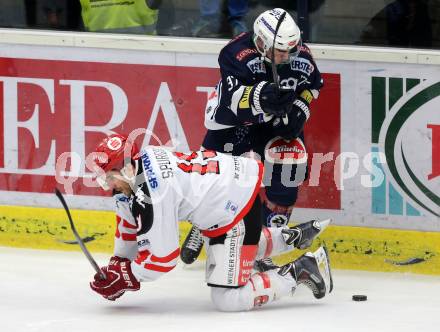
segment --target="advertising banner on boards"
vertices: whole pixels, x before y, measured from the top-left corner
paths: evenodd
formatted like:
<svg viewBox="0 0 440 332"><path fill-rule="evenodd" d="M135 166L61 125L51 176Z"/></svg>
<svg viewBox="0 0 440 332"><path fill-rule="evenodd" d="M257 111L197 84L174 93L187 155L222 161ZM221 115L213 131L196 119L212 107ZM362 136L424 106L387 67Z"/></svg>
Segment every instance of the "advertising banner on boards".
<svg viewBox="0 0 440 332"><path fill-rule="evenodd" d="M203 125L205 105L219 78L218 68L186 66L96 62L87 61L90 50L76 50L82 56L68 60L53 60L33 58L0 58L0 113L2 117L0 137L0 190L15 193L52 193L56 185L74 195L97 196L106 195L95 185L91 185L90 173L85 165L86 158L100 140L109 132L129 133L136 128L146 128L150 134L139 136L138 144L168 145L182 151L199 149L206 130ZM340 154L340 79L338 74L323 73L326 87L312 107L313 116L307 124L305 141L310 156ZM320 164L314 177L318 181L303 184L297 207L310 208L341 209L341 194L337 187L337 166L333 161ZM55 173L57 162L61 172ZM65 159L65 152L72 153Z"/></svg>
<svg viewBox="0 0 440 332"><path fill-rule="evenodd" d="M205 106L219 78L217 54L135 50L123 48L73 47L7 44L0 57L0 241L3 245L24 246L32 245L39 248L66 248L71 236L63 221L65 217L53 192L56 186L67 194L66 199L74 212L83 232L96 250L110 250L114 229L113 202L110 196L97 187L85 165L87 156L107 133L118 132L127 134L138 128L148 131L137 138L138 145L166 145L182 151L198 150L206 131L203 125ZM300 188L299 197L292 215L293 221L332 218L332 231L325 234L323 239L328 245L337 268L413 271L438 274L440 214L440 113L438 108L440 91L440 66L425 64L370 61L319 58L315 58L325 82L318 100L312 102L311 116L304 129L309 163L309 177ZM194 41L192 45L201 45L203 41Z"/></svg>
<svg viewBox="0 0 440 332"><path fill-rule="evenodd" d="M27 47L16 45L4 50L0 63L0 180L1 204L56 207L52 195L55 186L71 194L70 203L73 208L111 210L111 204L106 194L94 185L84 161L99 140L112 131L126 133L138 128L146 129L150 134L140 136L136 143L173 146L182 151L199 149L206 130L203 125L205 105L219 78L216 55L186 53L74 48L32 46L32 58ZM440 230L440 177L439 118L437 94L440 71L437 67L428 65L332 60L318 60L317 64L323 74L325 84L318 99L312 103L312 116L306 125L305 138L309 161L309 178L300 188L294 216L300 220L332 217L335 224L345 225L423 230ZM57 162L62 171L55 173ZM69 153L69 158L59 159Z"/></svg>

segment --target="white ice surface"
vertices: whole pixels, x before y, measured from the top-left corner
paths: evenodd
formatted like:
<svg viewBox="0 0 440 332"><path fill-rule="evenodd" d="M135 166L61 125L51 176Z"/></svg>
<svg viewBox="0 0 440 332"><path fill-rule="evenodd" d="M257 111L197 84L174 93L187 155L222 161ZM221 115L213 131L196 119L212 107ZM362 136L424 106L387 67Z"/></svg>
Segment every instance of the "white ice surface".
<svg viewBox="0 0 440 332"><path fill-rule="evenodd" d="M8 248L0 247L0 332L24 331L28 332L47 331L66 332L75 331L116 332L139 331L202 331L206 332L225 331L253 332L258 331L292 331L359 332L406 331L417 332L440 331L440 277L383 273L375 273L333 270L335 286L334 292L321 300L315 300L307 288L300 286L293 297L289 297L250 312L226 313L217 312L211 303L209 288L204 284L204 270L178 267L156 282L143 284L139 292L127 293L115 302L109 302L91 291L88 284L94 273L87 261L80 252L58 252ZM350 299L353 294L367 294L369 299L365 302L355 302ZM95 255L101 265L107 263L108 255Z"/></svg>

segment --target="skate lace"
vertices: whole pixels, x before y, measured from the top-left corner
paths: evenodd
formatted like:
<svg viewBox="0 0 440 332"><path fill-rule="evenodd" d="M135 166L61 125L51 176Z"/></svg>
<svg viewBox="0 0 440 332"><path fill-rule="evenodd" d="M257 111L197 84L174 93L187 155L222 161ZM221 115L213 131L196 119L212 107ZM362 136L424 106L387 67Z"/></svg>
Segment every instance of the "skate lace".
<svg viewBox="0 0 440 332"><path fill-rule="evenodd" d="M268 265L274 265L273 261L271 257L267 257L260 260L262 261L262 262Z"/></svg>
<svg viewBox="0 0 440 332"><path fill-rule="evenodd" d="M192 250L197 251L202 247L203 243L203 238L201 233L198 228L194 227L193 227L187 244L186 247Z"/></svg>

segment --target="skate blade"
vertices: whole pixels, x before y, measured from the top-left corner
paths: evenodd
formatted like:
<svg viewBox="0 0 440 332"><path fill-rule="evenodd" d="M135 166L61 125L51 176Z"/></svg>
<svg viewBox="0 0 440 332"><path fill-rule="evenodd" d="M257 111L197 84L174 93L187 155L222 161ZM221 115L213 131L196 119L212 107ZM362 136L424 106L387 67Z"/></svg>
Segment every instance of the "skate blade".
<svg viewBox="0 0 440 332"><path fill-rule="evenodd" d="M332 220L332 219L328 218L330 219L320 220L318 220L315 222L319 224L319 228L320 230L318 234L317 235L317 236L321 234L328 226Z"/></svg>
<svg viewBox="0 0 440 332"><path fill-rule="evenodd" d="M318 266L320 272L323 277L325 283L326 289L326 294L331 293L333 289L333 282L330 265L330 262L327 249L325 246L322 246L316 250L313 254L315 256Z"/></svg>

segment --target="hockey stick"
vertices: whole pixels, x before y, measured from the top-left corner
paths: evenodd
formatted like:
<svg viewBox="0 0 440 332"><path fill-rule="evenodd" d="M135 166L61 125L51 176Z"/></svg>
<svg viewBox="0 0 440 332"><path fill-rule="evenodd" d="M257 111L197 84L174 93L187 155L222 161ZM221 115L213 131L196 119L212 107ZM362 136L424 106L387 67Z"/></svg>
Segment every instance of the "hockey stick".
<svg viewBox="0 0 440 332"><path fill-rule="evenodd" d="M275 60L275 45L278 32L281 24L285 17L287 12L285 10L280 16L279 21L278 19L277 25L275 31L273 42L272 53L271 62L272 60L272 73L275 86L277 93L278 97L281 89L280 85L279 84L279 79L276 67Z"/></svg>
<svg viewBox="0 0 440 332"><path fill-rule="evenodd" d="M284 11L280 16L275 29L275 32L273 40L272 52L271 56L272 66L272 74L277 96L280 97L280 91L285 91L291 89L284 89L280 87L279 77L278 75L276 66L275 61L275 47L277 35L282 22L284 19L288 11ZM281 121L281 119L286 126L288 122L288 120L287 115L283 115L283 117L276 120L274 121Z"/></svg>
<svg viewBox="0 0 440 332"><path fill-rule="evenodd" d="M103 273L94 259L86 247L84 243L78 233L76 229L71 216L70 211L66 203L62 194L56 187L55 189L55 193L61 202L65 210L69 220L72 231L81 249L96 272L99 276L100 276L101 280L105 280L106 278L105 274Z"/></svg>

